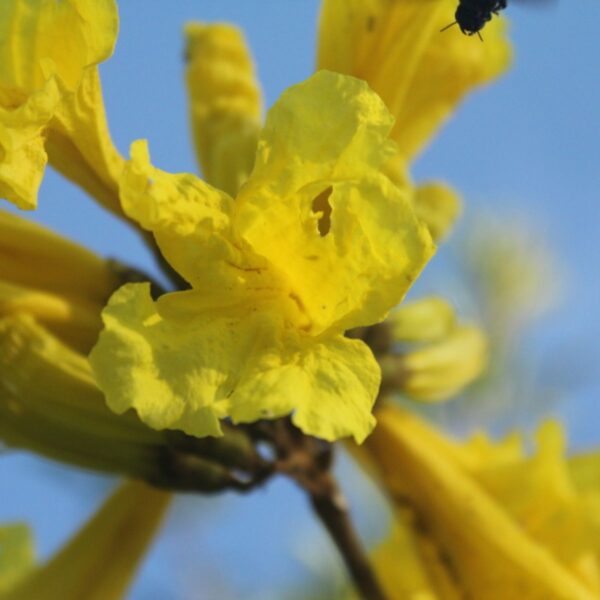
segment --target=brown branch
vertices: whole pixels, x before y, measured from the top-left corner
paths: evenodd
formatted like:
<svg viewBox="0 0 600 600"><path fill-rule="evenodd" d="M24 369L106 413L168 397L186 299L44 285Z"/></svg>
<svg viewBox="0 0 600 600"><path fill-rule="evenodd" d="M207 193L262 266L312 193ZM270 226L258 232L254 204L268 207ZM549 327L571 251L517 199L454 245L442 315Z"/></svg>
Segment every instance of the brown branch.
<svg viewBox="0 0 600 600"><path fill-rule="evenodd" d="M278 454L277 471L293 479L309 495L314 511L327 530L341 555L355 586L364 600L387 600L376 578L364 549L352 523L346 501L331 471L333 452L333 446L321 440L304 435L288 421L280 420L272 424L272 441Z"/></svg>
<svg viewBox="0 0 600 600"><path fill-rule="evenodd" d="M311 493L311 502L315 512L329 533L341 555L356 587L365 600L385 600L385 596L377 580L364 550L351 521L346 501L331 474L327 473L321 483L323 487L318 493Z"/></svg>

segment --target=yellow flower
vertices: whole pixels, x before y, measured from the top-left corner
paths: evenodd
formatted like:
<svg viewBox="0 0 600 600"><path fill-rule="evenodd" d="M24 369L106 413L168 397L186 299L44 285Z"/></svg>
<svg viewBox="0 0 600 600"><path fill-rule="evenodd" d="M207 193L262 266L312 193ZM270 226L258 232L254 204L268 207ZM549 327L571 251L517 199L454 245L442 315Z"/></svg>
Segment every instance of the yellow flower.
<svg viewBox="0 0 600 600"><path fill-rule="evenodd" d="M591 599L597 597L599 571L597 533L591 526L595 514L588 510L590 494L574 483L557 424L548 424L540 430L537 453L526 456L521 440L513 436L496 445L480 435L464 445L446 439L418 418L392 406L385 406L378 414L378 427L364 446L373 468L379 474L399 509L399 533L388 545L380 568L390 568L397 549L401 559L408 551L417 573L422 574L418 588L438 599L469 597L485 600L513 598L555 600Z"/></svg>
<svg viewBox="0 0 600 600"><path fill-rule="evenodd" d="M138 482L128 482L121 485L108 499L88 523L54 556L44 565L31 569L26 559L22 564L27 570L0 592L1 600L30 600L34 599L57 600L119 600L123 597L140 562L159 528L171 499L170 493L151 488ZM3 537L0 530L0 577L2 574L2 551ZM21 538L21 545L28 540Z"/></svg>
<svg viewBox="0 0 600 600"><path fill-rule="evenodd" d="M0 195L24 209L36 208L37 192L48 157L55 168L79 185L112 211L120 214L117 184L123 161L111 142L107 127L97 66L112 54L119 25L115 0L3 0L0 6Z"/></svg>
<svg viewBox="0 0 600 600"><path fill-rule="evenodd" d="M154 303L144 285L126 285L114 295L103 314L105 329L90 359L110 407L119 413L135 407L143 421L156 428L178 428L197 436L220 434L219 418L231 417L235 423L292 414L293 421L305 432L330 440L349 435L362 441L375 423L370 412L379 384L379 368L365 343L343 337L344 330L380 321L391 307L399 302L434 250L426 229L420 226L403 192L380 172L380 165L393 151L387 136L393 120L379 99L362 81L322 71L303 83L288 90L270 111L259 144L253 172L235 200L191 175L169 175L151 166L145 144L136 143L120 184L124 211L153 234L164 256L192 286L193 290L164 295Z"/></svg>
<svg viewBox="0 0 600 600"><path fill-rule="evenodd" d="M463 247L465 264L469 270L467 275L473 280L481 309L500 343L513 341L507 338L518 334L528 324L556 307L561 295L563 279L559 260L550 246L533 224L522 218L481 215L470 223Z"/></svg>
<svg viewBox="0 0 600 600"><path fill-rule="evenodd" d="M415 187L412 198L417 215L427 226L433 239L437 242L446 237L461 212L461 200L458 194L448 186L441 183L428 183Z"/></svg>

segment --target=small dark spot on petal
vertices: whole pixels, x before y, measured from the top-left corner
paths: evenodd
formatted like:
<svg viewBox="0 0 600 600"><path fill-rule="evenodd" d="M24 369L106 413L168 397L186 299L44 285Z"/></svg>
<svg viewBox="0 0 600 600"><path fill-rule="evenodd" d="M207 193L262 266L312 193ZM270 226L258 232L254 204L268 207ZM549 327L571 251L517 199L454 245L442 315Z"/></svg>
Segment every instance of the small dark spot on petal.
<svg viewBox="0 0 600 600"><path fill-rule="evenodd" d="M319 215L318 224L318 229L321 236L324 237L329 233L331 225L331 220L332 208L329 202L329 198L332 194L333 188L330 186L318 195L315 198L312 203L312 212Z"/></svg>

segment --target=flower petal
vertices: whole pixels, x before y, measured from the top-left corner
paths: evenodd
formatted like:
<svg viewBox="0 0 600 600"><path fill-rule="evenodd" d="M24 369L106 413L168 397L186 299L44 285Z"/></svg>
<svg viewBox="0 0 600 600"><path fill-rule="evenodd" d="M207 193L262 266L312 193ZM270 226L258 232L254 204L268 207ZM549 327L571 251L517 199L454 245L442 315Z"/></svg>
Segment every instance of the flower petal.
<svg viewBox="0 0 600 600"><path fill-rule="evenodd" d="M127 285L114 294L103 315L106 328L91 355L90 360L100 386L105 392L109 406L119 414L134 407L143 421L153 428L177 428L195 436L220 435L219 419L229 416L237 423L292 414L294 422L307 433L330 439L352 434L361 442L374 424L371 409L379 382L379 368L364 343L339 337L320 343L305 339L286 329L278 311L265 309L260 311L246 303L223 306L203 306L201 295L194 291L166 295L153 304L147 285Z"/></svg>
<svg viewBox="0 0 600 600"><path fill-rule="evenodd" d="M293 422L306 433L331 441L352 435L357 443L362 443L375 426L375 419L371 413L380 381L380 369L368 346L359 340L352 340L339 336L329 341L311 347L305 352L299 355L295 368L302 386L298 390L297 400L298 406L293 416Z"/></svg>
<svg viewBox="0 0 600 600"><path fill-rule="evenodd" d="M22 104L14 108L5 109L0 102L0 196L12 202L21 209L35 209L37 202L37 192L42 180L47 160L44 131L52 117L61 96L56 81L52 79L39 91L34 93Z"/></svg>
<svg viewBox="0 0 600 600"><path fill-rule="evenodd" d="M109 131L105 111L99 73L97 67L90 67L83 75L78 89L73 93L65 93L63 101L59 106L48 128L46 146L50 164L64 176L81 187L107 209L119 216L123 216L118 193L118 183L124 164L124 159L113 144Z"/></svg>
<svg viewBox="0 0 600 600"><path fill-rule="evenodd" d="M196 289L211 295L217 294L224 295L236 293L251 282L252 288L273 287L267 277L267 283L259 283L265 276L265 261L253 253L242 241L237 239L230 222L234 204L230 197L190 174L170 174L151 166L146 141L136 141L131 148L131 159L126 165L120 184L121 201L125 213L147 230L153 233L162 253L172 266Z"/></svg>
<svg viewBox="0 0 600 600"><path fill-rule="evenodd" d="M111 55L119 25L115 0L66 0L59 3L47 0L4 0L0 8L0 145L4 145L2 132L6 118L11 118L14 125L20 109L32 112L31 105L39 106L39 95L50 87L55 98L58 89L59 102L55 100L51 107L46 106L42 116L20 122L19 141L12 144L11 151L21 149L18 171L10 163L3 165L6 157L0 156L0 193L22 208L35 208L37 191L46 162L45 145L52 165L95 197L109 209L119 214L117 178L122 168L123 160L113 145L108 131L96 65ZM40 138L42 128L47 125L43 139Z"/></svg>
<svg viewBox="0 0 600 600"><path fill-rule="evenodd" d="M84 71L88 67L102 62L112 54L118 30L118 18L115 0L68 0L60 2L49 0L4 0L0 8L0 88L4 94L8 90L25 95L35 92L41 88L51 72L57 76L69 91L74 91L78 86Z"/></svg>
<svg viewBox="0 0 600 600"><path fill-rule="evenodd" d="M270 111L260 142L254 171L238 195L235 214L235 227L257 254L265 257L286 280L310 319L310 332L317 334L328 329L338 331L379 321L391 307L399 302L434 251L429 234L416 217L407 196L380 172L381 165L391 154L387 137L391 124L391 117L379 98L361 81L327 72L321 72L286 92Z"/></svg>
<svg viewBox="0 0 600 600"><path fill-rule="evenodd" d="M189 97L190 113L196 149L205 180L212 185L234 196L248 176L253 166L261 123L261 91L255 78L253 61L241 31L232 25L191 23L185 27L187 68L186 75Z"/></svg>

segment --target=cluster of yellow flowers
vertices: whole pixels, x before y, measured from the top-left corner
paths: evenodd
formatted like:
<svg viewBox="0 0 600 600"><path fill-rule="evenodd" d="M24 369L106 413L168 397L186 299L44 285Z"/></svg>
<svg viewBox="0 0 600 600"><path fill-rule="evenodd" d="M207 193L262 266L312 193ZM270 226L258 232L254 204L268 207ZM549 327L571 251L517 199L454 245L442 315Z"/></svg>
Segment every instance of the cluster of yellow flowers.
<svg viewBox="0 0 600 600"><path fill-rule="evenodd" d="M107 261L9 212L0 212L0 440L74 465L124 475L168 488L163 492L144 483L126 482L72 541L44 566L34 567L27 530L19 526L0 527L0 598L121 598L169 503L171 489L216 490L239 484L226 468L261 463L236 425L289 418L303 434L331 442L352 436L359 460L389 494L398 518L391 539L373 552L375 569L389 598L584 599L600 594L600 467L596 454L567 459L557 424L540 430L538 451L530 456L518 437L495 443L479 436L466 443L453 442L386 399L397 393L428 403L448 399L480 375L487 362L486 338L479 327L459 321L447 301L429 297L397 307L461 211L458 195L442 183L413 184L409 163L469 90L500 75L511 59L503 21L495 18L486 29L486 44L439 31L455 8L455 1L323 0L316 74L283 93L262 122L261 93L243 37L233 25L187 25L186 73L192 131L203 176L167 173L152 165L146 141L134 141L127 161L111 143L97 65L111 56L118 33L116 0L3 0L0 10L0 196L23 209L34 209L47 162L141 234L178 288L159 291L126 266ZM207 435L224 441L201 445Z"/></svg>

